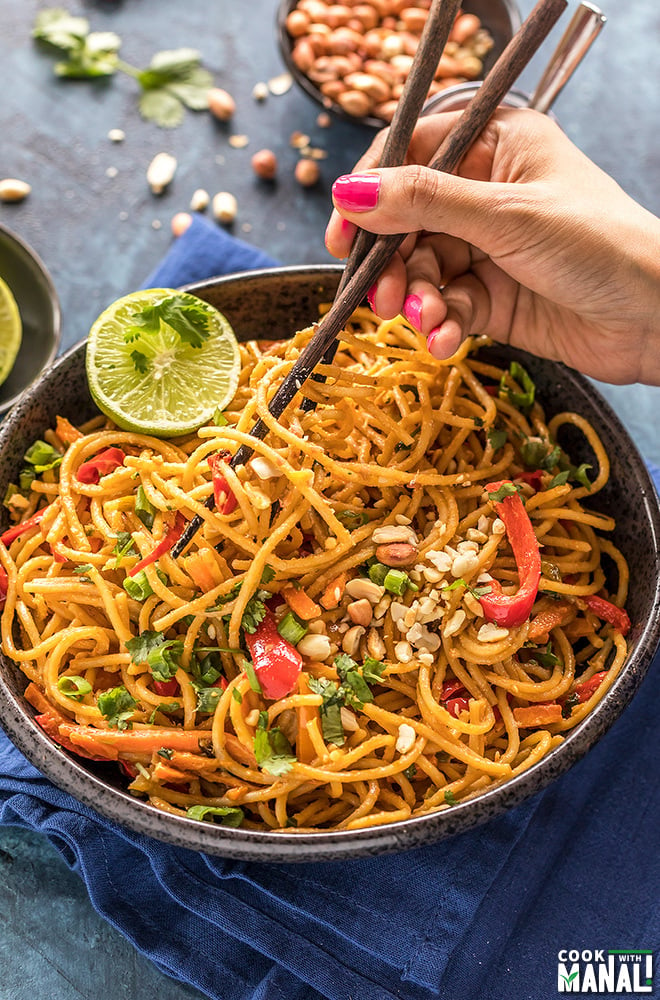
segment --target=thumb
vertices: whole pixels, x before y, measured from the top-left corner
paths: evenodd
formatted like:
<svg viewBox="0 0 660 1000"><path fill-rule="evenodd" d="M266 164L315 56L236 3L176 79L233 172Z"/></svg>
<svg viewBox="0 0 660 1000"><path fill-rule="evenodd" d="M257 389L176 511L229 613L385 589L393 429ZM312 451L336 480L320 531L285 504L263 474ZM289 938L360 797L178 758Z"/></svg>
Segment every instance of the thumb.
<svg viewBox="0 0 660 1000"><path fill-rule="evenodd" d="M335 182L332 191L334 205L342 217L373 233L390 234L424 231L451 235L477 245L488 253L489 240L501 236L502 212L517 200L512 198L511 184L471 180L417 165L411 165L340 176Z"/></svg>

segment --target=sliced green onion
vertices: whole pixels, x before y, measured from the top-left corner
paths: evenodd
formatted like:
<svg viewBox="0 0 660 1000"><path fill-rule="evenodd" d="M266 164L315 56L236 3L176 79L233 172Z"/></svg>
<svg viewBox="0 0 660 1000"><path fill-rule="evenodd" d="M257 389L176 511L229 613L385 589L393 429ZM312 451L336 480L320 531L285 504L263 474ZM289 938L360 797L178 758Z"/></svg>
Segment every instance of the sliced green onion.
<svg viewBox="0 0 660 1000"><path fill-rule="evenodd" d="M368 573L370 580L380 586L384 586L384 581L388 573L390 568L379 562L374 562L369 568Z"/></svg>
<svg viewBox="0 0 660 1000"><path fill-rule="evenodd" d="M57 681L57 687L59 691L71 699L79 701L86 695L92 692L92 686L87 680L80 676L74 675L64 675Z"/></svg>
<svg viewBox="0 0 660 1000"><path fill-rule="evenodd" d="M412 584L407 573L401 570L389 568L382 582L386 591L400 596L404 594L407 588Z"/></svg>
<svg viewBox="0 0 660 1000"><path fill-rule="evenodd" d="M282 638L289 642L294 646L301 640L308 630L293 612L287 612L278 625L278 632Z"/></svg>

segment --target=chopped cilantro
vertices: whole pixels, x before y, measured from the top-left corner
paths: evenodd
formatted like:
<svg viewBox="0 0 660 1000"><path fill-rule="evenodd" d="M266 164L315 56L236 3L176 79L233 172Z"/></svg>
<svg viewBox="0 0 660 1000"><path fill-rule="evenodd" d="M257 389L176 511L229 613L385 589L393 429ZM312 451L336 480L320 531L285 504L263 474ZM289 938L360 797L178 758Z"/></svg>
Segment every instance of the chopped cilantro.
<svg viewBox="0 0 660 1000"><path fill-rule="evenodd" d="M554 476L549 485L550 490L551 489L557 486L566 484L569 478L569 470L564 470L566 471L561 472Z"/></svg>
<svg viewBox="0 0 660 1000"><path fill-rule="evenodd" d="M337 746L343 745L345 741L345 736L341 719L341 707L344 703L344 692L336 683L326 678L316 678L309 676L308 681L310 690L321 695L323 701L320 707L320 718L323 737L326 743L332 743Z"/></svg>
<svg viewBox="0 0 660 1000"><path fill-rule="evenodd" d="M444 793L444 797L445 801L448 805L452 806L457 804L457 800L454 795L451 789L445 789Z"/></svg>
<svg viewBox="0 0 660 1000"><path fill-rule="evenodd" d="M208 337L211 314L209 308L200 300L192 300L191 295L167 294L133 313L129 318L124 334L124 340L129 343L142 339L145 344L149 344L149 337L160 333L161 323L170 327L178 336L181 342L199 349Z"/></svg>
<svg viewBox="0 0 660 1000"><path fill-rule="evenodd" d="M506 430L498 428L492 428L488 431L487 436L488 440L494 452L500 449L505 444L508 439L508 434Z"/></svg>
<svg viewBox="0 0 660 1000"><path fill-rule="evenodd" d="M580 699L578 692L572 692L566 699L562 707L562 719L569 719L571 716L573 707L579 704Z"/></svg>
<svg viewBox="0 0 660 1000"><path fill-rule="evenodd" d="M205 714L213 714L224 691L219 687L201 687L195 682L193 682L193 687L196 691L197 697L196 711Z"/></svg>
<svg viewBox="0 0 660 1000"><path fill-rule="evenodd" d="M265 772L277 777L282 776L289 772L297 759L289 742L283 732L277 726L267 730L268 714L261 711L258 726L254 739L254 751L258 766Z"/></svg>
<svg viewBox="0 0 660 1000"><path fill-rule="evenodd" d="M117 540L112 552L115 557L111 568L119 568L124 557L127 556L137 555L134 545L132 536L130 532L120 531L117 536Z"/></svg>
<svg viewBox="0 0 660 1000"><path fill-rule="evenodd" d="M233 687L232 692L232 698L239 704L241 704L243 699L242 695L239 689Z"/></svg>
<svg viewBox="0 0 660 1000"><path fill-rule="evenodd" d="M162 703L156 706L149 717L148 723L153 725L158 712L162 712L166 714L171 714L179 710L180 706L177 702L172 702L170 703Z"/></svg>
<svg viewBox="0 0 660 1000"><path fill-rule="evenodd" d="M157 752L158 755L168 760L172 758L174 751L170 748L160 748Z"/></svg>
<svg viewBox="0 0 660 1000"><path fill-rule="evenodd" d="M183 641L176 639L165 639L164 634L159 632L147 630L136 637L126 641L125 645L131 655L133 662L137 664L146 662L155 681L165 682L173 678L180 666L174 656L180 656L183 651Z"/></svg>
<svg viewBox="0 0 660 1000"><path fill-rule="evenodd" d="M499 489L489 493L489 499L493 502L502 502L506 497L515 495L519 492L517 488L513 483L507 482L503 482Z"/></svg>
<svg viewBox="0 0 660 1000"><path fill-rule="evenodd" d="M403 772L403 775L410 781L416 777L417 771L417 767L415 763L411 763Z"/></svg>
<svg viewBox="0 0 660 1000"><path fill-rule="evenodd" d="M143 353L137 350L133 350L130 355L130 357L133 362L135 370L141 374L145 374L147 372L148 360L147 356Z"/></svg>
<svg viewBox="0 0 660 1000"><path fill-rule="evenodd" d="M244 814L242 809L238 807L218 807L203 805L196 805L187 808L186 817L200 821L208 820L214 823L214 817L219 817L220 821L219 825L233 827L239 827L244 819Z"/></svg>
<svg viewBox="0 0 660 1000"><path fill-rule="evenodd" d="M123 730L131 727L130 720L138 703L123 685L119 685L100 694L97 700L97 706L111 727Z"/></svg>
<svg viewBox="0 0 660 1000"><path fill-rule="evenodd" d="M91 564L82 564L73 568L72 572L76 575L80 575L83 576L87 573L93 568Z"/></svg>

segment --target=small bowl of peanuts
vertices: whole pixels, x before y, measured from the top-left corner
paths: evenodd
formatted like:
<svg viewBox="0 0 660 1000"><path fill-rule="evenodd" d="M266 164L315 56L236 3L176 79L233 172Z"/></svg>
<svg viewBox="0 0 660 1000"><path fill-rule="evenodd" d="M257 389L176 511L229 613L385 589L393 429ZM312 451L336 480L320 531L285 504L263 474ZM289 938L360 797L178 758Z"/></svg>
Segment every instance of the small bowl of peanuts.
<svg viewBox="0 0 660 1000"><path fill-rule="evenodd" d="M391 121L404 86L431 6L431 0L346 0L336 3L331 0L282 0L278 13L278 27L281 52L291 74L304 91L327 110L346 120L357 121L370 127L381 128ZM464 0L453 26L428 95L429 99L449 87L484 78L521 23L520 13L514 0Z"/></svg>

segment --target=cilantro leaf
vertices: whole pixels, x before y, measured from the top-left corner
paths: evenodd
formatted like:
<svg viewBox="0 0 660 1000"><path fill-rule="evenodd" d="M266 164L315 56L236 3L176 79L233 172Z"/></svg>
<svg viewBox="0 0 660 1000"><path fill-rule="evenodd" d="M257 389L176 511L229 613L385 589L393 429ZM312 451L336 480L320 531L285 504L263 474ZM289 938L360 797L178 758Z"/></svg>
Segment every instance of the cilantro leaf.
<svg viewBox="0 0 660 1000"><path fill-rule="evenodd" d="M489 499L495 503L502 502L506 497L515 495L519 492L517 488L513 483L507 482L503 482L501 486L495 491L489 493Z"/></svg>
<svg viewBox="0 0 660 1000"><path fill-rule="evenodd" d="M187 808L186 816L194 820L203 821L213 817L220 817L220 825L232 827L239 827L244 819L244 814L242 809L238 807L230 807L199 805L194 805Z"/></svg>
<svg viewBox="0 0 660 1000"><path fill-rule="evenodd" d="M82 564L73 568L73 573L77 575L84 576L89 570L93 568L91 564Z"/></svg>
<svg viewBox="0 0 660 1000"><path fill-rule="evenodd" d="M158 648L165 640L164 634L157 631L146 630L138 636L126 641L125 645L131 656L132 662L138 665L147 661L148 656L151 651Z"/></svg>
<svg viewBox="0 0 660 1000"><path fill-rule="evenodd" d="M254 737L254 751L258 766L265 772L277 777L282 776L290 771L297 759L289 742L283 732L277 727L266 729L268 716L266 712L261 712L258 727Z"/></svg>
<svg viewBox="0 0 660 1000"><path fill-rule="evenodd" d="M133 313L124 334L125 341L129 343L141 337L159 334L162 323L170 327L178 336L181 342L196 348L200 348L209 335L210 313L208 309L201 301L190 301L190 297L172 293Z"/></svg>
<svg viewBox="0 0 660 1000"><path fill-rule="evenodd" d="M147 630L135 638L126 641L126 646L136 664L146 662L154 679L160 682L164 682L173 678L180 667L180 663L174 658L181 655L183 651L183 641L176 639L165 639L163 633Z"/></svg>
<svg viewBox="0 0 660 1000"><path fill-rule="evenodd" d="M111 727L123 730L131 727L130 720L138 704L123 684L99 694L96 705Z"/></svg>
<svg viewBox="0 0 660 1000"><path fill-rule="evenodd" d="M341 688L334 682L326 678L316 678L309 676L308 681L310 690L324 698L319 710L323 739L340 747L345 741L345 736L341 719L341 707L344 702L344 694Z"/></svg>
<svg viewBox="0 0 660 1000"><path fill-rule="evenodd" d="M266 607L264 603L264 596L266 599L272 596L269 592L258 590L248 602L241 620L241 628L249 634L253 634L256 630L261 621L265 618L266 612Z"/></svg>
<svg viewBox="0 0 660 1000"><path fill-rule="evenodd" d="M562 719L569 719L571 716L573 707L579 704L580 699L578 692L572 692L566 699L562 707Z"/></svg>
<svg viewBox="0 0 660 1000"><path fill-rule="evenodd" d="M117 536L117 540L112 552L115 557L111 566L109 564L108 568L119 568L124 557L137 554L134 545L132 536L130 532L120 531Z"/></svg>
<svg viewBox="0 0 660 1000"><path fill-rule="evenodd" d="M386 668L386 664L372 657L367 656L364 661L362 669L362 675L368 683L380 683L383 673Z"/></svg>
<svg viewBox="0 0 660 1000"><path fill-rule="evenodd" d="M566 484L569 478L569 470L564 470L566 471L561 472L554 476L549 485L549 488L553 488L557 486Z"/></svg>
<svg viewBox="0 0 660 1000"><path fill-rule="evenodd" d="M500 449L505 444L508 439L508 434L506 430L497 428L492 428L488 431L487 436L488 440L494 452Z"/></svg>
<svg viewBox="0 0 660 1000"><path fill-rule="evenodd" d="M193 681L193 687L196 691L197 697L196 711L205 714L213 714L224 691L219 687L202 687Z"/></svg>
<svg viewBox="0 0 660 1000"><path fill-rule="evenodd" d="M343 683L345 703L361 709L365 703L373 702L373 695L367 682L359 671L357 663L349 656L344 653L334 659L334 664Z"/></svg>
<svg viewBox="0 0 660 1000"><path fill-rule="evenodd" d="M113 32L90 32L87 19L70 15L66 10L58 8L41 11L37 16L32 36L39 41L47 44L67 54L67 60L56 63L54 69L56 76L72 78L93 78L113 75L118 67L118 58L117 54L122 40Z"/></svg>
<svg viewBox="0 0 660 1000"><path fill-rule="evenodd" d="M130 357L133 362L136 371L141 374L145 374L147 370L148 362L147 356L138 350L131 351Z"/></svg>
<svg viewBox="0 0 660 1000"><path fill-rule="evenodd" d="M457 804L457 800L454 795L451 789L445 789L444 793L444 797L445 801L448 805L452 806Z"/></svg>

